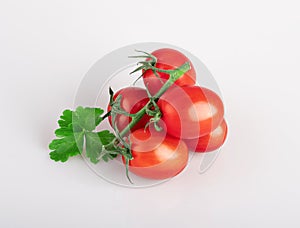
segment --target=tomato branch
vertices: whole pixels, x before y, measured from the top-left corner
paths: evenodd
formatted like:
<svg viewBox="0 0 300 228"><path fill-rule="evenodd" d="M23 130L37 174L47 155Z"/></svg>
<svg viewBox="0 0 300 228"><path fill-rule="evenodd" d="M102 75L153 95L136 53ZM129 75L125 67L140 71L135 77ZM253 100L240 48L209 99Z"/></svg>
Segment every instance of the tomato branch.
<svg viewBox="0 0 300 228"><path fill-rule="evenodd" d="M178 79L188 71L190 70L190 65L188 61L181 66L177 68L174 70L164 70L157 68L154 67L152 68L160 72L168 73L170 76L169 78L159 91L152 97L150 99L146 106L145 105L142 109L132 116L132 119L128 126L120 133L121 138L122 137L123 137L129 132L131 128L133 128L146 113L146 110L151 108L153 106L152 101L160 98L174 83L177 79Z"/></svg>

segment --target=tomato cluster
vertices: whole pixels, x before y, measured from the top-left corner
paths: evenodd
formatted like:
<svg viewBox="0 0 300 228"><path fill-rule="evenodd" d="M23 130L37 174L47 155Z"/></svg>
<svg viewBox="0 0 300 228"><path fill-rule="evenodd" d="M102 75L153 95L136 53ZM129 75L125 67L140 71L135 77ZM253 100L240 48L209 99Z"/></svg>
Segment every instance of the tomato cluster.
<svg viewBox="0 0 300 228"><path fill-rule="evenodd" d="M209 89L196 85L196 72L192 63L184 54L176 50L167 48L162 48L151 53L156 59L155 67L164 70L174 70L189 61L190 69L185 73L158 99L157 104L161 113L161 118L158 123L162 130L158 131L152 126L147 124L152 116L145 114L129 133L128 138L133 159L129 161L129 170L137 175L148 178L157 179L164 179L172 177L176 175L183 170L187 163L189 151L200 152L208 152L218 149L225 141L227 134L227 126L224 116L224 108L222 100L216 93ZM149 101L147 90L143 88L133 87L128 87L122 89L115 94L113 98L114 100L121 95L120 107L127 113L134 114L143 108ZM169 78L169 74L157 71L154 73L152 69L143 70L143 79L145 86L151 95L155 95ZM130 123L131 119L130 115L118 114L115 119L115 126L120 132ZM112 109L109 104L108 110ZM111 116L110 123L112 124Z"/></svg>

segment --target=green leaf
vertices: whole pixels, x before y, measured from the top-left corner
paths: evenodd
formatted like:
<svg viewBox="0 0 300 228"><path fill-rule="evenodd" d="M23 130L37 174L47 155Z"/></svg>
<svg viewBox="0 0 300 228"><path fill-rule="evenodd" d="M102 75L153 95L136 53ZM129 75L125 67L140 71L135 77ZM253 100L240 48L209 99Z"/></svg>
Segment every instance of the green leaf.
<svg viewBox="0 0 300 228"><path fill-rule="evenodd" d="M61 144L65 141L62 139L56 139L52 140L52 141L49 145L49 149L52 150L56 150L60 145Z"/></svg>
<svg viewBox="0 0 300 228"><path fill-rule="evenodd" d="M65 137L59 139L55 139L49 144L49 148L53 151L51 152L50 153L50 157L52 160L64 162L68 160L69 157L77 155L81 153L82 152L83 144L83 139L84 133L82 132L80 133L74 133L74 135L69 135Z"/></svg>
<svg viewBox="0 0 300 228"><path fill-rule="evenodd" d="M86 135L86 156L91 159L89 160L95 164L99 162L99 159L98 159L103 149L103 144L102 144L100 139L97 133L91 132L86 132L85 137Z"/></svg>
<svg viewBox="0 0 300 228"><path fill-rule="evenodd" d="M103 160L106 162L115 158L119 154L114 146L110 146L106 148L105 149L105 145L109 145L115 138L114 134L110 133L107 129L103 131L99 132L86 132L86 156L91 159L90 160L92 163L97 164L101 158Z"/></svg>
<svg viewBox="0 0 300 228"><path fill-rule="evenodd" d="M104 131L97 132L97 133L99 137L101 142L105 148L106 149L102 150L101 155L100 155L103 161L107 162L110 160L114 160L112 159L116 158L119 153L116 148L115 145L110 144L112 141L116 139L115 135L107 130L102 130Z"/></svg>
<svg viewBox="0 0 300 228"><path fill-rule="evenodd" d="M62 116L59 117L61 118L58 122L59 126L63 128L64 127L68 127L72 122L72 118L73 112L70 110L66 110L64 111Z"/></svg>
<svg viewBox="0 0 300 228"><path fill-rule="evenodd" d="M70 156L74 156L81 153L82 152L83 144L83 139L84 133L82 132L78 132L74 133L73 130L72 126L73 112L69 110L65 110L61 116L60 117L60 121L59 119L58 123L60 127L55 132L56 135L58 139L54 139L49 145L49 149L51 150L50 155L50 157L52 160L64 162L67 161Z"/></svg>
<svg viewBox="0 0 300 228"><path fill-rule="evenodd" d="M111 142L115 140L116 136L107 130L105 130L98 132L92 132L102 120L101 114L103 114L103 110L99 108L88 108L78 107L75 111L65 110L58 121L60 128L56 129L55 133L57 137L49 144L50 154L50 158L55 161L59 161L63 162L67 161L69 157L77 155L82 153L85 139L85 143L86 155L92 163L98 163L101 159L107 161L114 158L119 154L116 146Z"/></svg>
<svg viewBox="0 0 300 228"><path fill-rule="evenodd" d="M52 160L64 162L67 161L70 156L74 156L79 154L82 152L85 132L94 130L101 121L102 120L101 115L103 112L103 110L96 108L88 108L78 107L75 112L69 110L65 110L58 121L59 127L55 132L57 139L54 139L49 145L50 151L50 157Z"/></svg>
<svg viewBox="0 0 300 228"><path fill-rule="evenodd" d="M102 109L98 108L88 108L90 107L84 108L80 106L79 106L74 113L73 118L73 125L77 125L84 129L88 131L93 131L96 127L102 120L101 114L102 115L104 111Z"/></svg>
<svg viewBox="0 0 300 228"><path fill-rule="evenodd" d="M60 128L55 131L55 135L58 137L62 137L72 135L73 133L73 129L70 127L64 127Z"/></svg>
<svg viewBox="0 0 300 228"><path fill-rule="evenodd" d="M115 139L115 135L107 130L102 130L104 131L101 131L97 133L100 139L102 144L104 145L108 145L110 143Z"/></svg>

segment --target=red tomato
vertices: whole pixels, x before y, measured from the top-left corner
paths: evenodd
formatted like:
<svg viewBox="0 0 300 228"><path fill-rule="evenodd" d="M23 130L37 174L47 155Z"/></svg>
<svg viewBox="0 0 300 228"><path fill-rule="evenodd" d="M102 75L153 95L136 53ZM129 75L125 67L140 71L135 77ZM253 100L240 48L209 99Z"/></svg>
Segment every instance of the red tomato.
<svg viewBox="0 0 300 228"><path fill-rule="evenodd" d="M137 175L147 178L156 179L165 179L170 178L176 175L182 171L186 165L188 160L188 149L186 145L182 140L178 139L168 136L161 132L139 129L130 134L129 138L131 143L131 151L134 159L129 161L129 170Z"/></svg>
<svg viewBox="0 0 300 228"><path fill-rule="evenodd" d="M223 120L219 126L214 130L210 133L204 136L198 138L192 139L184 139L188 147L191 151L200 152L207 152L215 150L222 146L226 138L227 134L227 125L225 120L223 118Z"/></svg>
<svg viewBox="0 0 300 228"><path fill-rule="evenodd" d="M153 55L157 58L157 62L155 67L166 70L173 70L179 67L188 61L190 63L191 69L179 78L175 83L176 85L181 86L189 86L195 84L196 77L196 73L192 63L185 55L178 51L173 49L167 48L162 48L164 49L159 49L151 53ZM161 79L161 80L156 76L152 70L147 70L143 75L144 84L146 85L152 95L156 94L162 86L167 79L169 78L169 74L158 72L157 73Z"/></svg>
<svg viewBox="0 0 300 228"><path fill-rule="evenodd" d="M115 100L118 95L122 95L121 102L121 107L127 112L133 114L137 112L145 106L149 100L146 90L141 88L135 87L127 87L120 90L116 93L115 94L113 99ZM121 131L130 123L131 119L132 118L125 115L118 114L116 118L116 122L118 130ZM148 115L144 115L142 119L130 130L133 131L140 128L144 128L144 127L149 120L150 118ZM109 121L112 126L112 119L110 115L109 117ZM107 110L109 111L111 110L111 106L109 104Z"/></svg>
<svg viewBox="0 0 300 228"><path fill-rule="evenodd" d="M191 86L189 87L177 87L166 91L158 101L158 105L163 114L162 119L166 126L166 130L169 134L178 138L187 138L185 139L197 138L208 134L216 128L222 121L224 113L224 109L222 101L218 95L209 89L197 86Z"/></svg>

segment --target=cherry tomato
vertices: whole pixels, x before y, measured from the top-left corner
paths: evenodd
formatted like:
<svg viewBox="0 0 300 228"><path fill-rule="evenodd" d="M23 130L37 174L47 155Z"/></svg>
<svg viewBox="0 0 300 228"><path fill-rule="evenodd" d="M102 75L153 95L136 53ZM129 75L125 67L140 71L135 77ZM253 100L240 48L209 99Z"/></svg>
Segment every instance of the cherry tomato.
<svg viewBox="0 0 300 228"><path fill-rule="evenodd" d="M179 67L188 61L190 63L191 69L179 78L175 83L176 85L181 86L189 86L195 84L196 77L196 73L193 65L189 59L185 55L178 51L173 49L167 48L163 48L155 51L150 54L154 55L157 59L157 63L154 67L166 70L173 70ZM157 73L160 79L156 76L152 70L148 70L144 72L143 77L144 83L149 90L152 95L156 94L165 82L169 77L169 74L158 72Z"/></svg>
<svg viewBox="0 0 300 228"><path fill-rule="evenodd" d="M226 138L227 134L227 125L225 120L223 118L223 120L219 126L214 130L210 133L204 136L198 138L192 139L184 139L188 147L191 151L200 152L207 152L215 150L222 146Z"/></svg>
<svg viewBox="0 0 300 228"><path fill-rule="evenodd" d="M166 131L171 135L178 138L187 138L185 139L197 138L208 134L216 128L222 121L224 113L224 109L222 101L218 95L209 89L197 86L191 86L189 87L177 87L166 91L158 101L158 105L163 114L162 119L166 126Z"/></svg>
<svg viewBox="0 0 300 228"><path fill-rule="evenodd" d="M121 102L121 108L127 112L133 114L137 112L145 106L149 100L146 90L138 87L126 87L116 92L113 98L115 100L118 95L122 95ZM121 131L130 123L131 119L132 118L122 114L118 114L115 119L118 130ZM140 128L144 128L144 127L149 120L150 118L148 115L144 115L142 119L130 130L133 131ZM112 127L112 119L110 115L109 117L109 121ZM111 106L109 104L107 110L109 111L111 110Z"/></svg>
<svg viewBox="0 0 300 228"><path fill-rule="evenodd" d="M155 179L165 179L170 178L176 175L182 171L186 165L188 160L188 149L186 145L182 140L171 137L162 132L158 132L154 130L150 131L149 130L139 129L130 134L129 138L131 143L131 149L133 160L129 160L129 170L137 175L148 178Z"/></svg>

